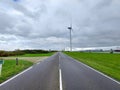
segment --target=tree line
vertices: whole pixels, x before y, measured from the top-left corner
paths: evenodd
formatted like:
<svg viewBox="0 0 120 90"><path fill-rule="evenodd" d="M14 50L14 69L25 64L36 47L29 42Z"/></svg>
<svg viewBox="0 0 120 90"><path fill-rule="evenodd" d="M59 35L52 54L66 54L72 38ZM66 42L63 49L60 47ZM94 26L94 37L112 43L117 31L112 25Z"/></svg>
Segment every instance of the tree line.
<svg viewBox="0 0 120 90"><path fill-rule="evenodd" d="M14 56L28 54L39 54L42 53L40 54L44 53L57 52L55 51L42 50L18 50L20 49L13 51L6 51L0 50L0 57Z"/></svg>

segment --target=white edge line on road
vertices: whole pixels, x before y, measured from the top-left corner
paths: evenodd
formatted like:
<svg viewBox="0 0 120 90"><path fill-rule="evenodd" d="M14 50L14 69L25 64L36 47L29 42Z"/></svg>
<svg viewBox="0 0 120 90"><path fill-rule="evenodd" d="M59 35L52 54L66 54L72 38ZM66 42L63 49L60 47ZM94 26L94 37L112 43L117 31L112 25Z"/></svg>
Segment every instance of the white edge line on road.
<svg viewBox="0 0 120 90"><path fill-rule="evenodd" d="M62 81L62 73L60 68L59 70L59 80L60 86L60 90L63 90Z"/></svg>
<svg viewBox="0 0 120 90"><path fill-rule="evenodd" d="M75 60L77 62L87 67L88 68L89 68L96 72L100 74L113 81L117 83L118 84L120 84L120 82L119 82L112 78L99 71L94 69L94 68L91 67L83 63L78 61L71 57L69 57Z"/></svg>
<svg viewBox="0 0 120 90"><path fill-rule="evenodd" d="M0 86L1 86L7 83L20 75L33 68L33 66L29 67L29 68L25 70L20 73L19 73L16 75L7 80L0 84ZM39 62L38 62L37 65L41 63ZM43 59L46 60L48 59Z"/></svg>
<svg viewBox="0 0 120 90"><path fill-rule="evenodd" d="M2 83L0 85L1 86L5 84L14 79L20 75L33 68L33 66L30 67L22 72L16 75Z"/></svg>
<svg viewBox="0 0 120 90"><path fill-rule="evenodd" d="M63 55L65 55L77 62L92 70L98 73L111 80L117 83L118 84L120 84L120 82L110 77L99 71L94 69L94 68L91 67L79 61L78 61L75 59L65 54Z"/></svg>

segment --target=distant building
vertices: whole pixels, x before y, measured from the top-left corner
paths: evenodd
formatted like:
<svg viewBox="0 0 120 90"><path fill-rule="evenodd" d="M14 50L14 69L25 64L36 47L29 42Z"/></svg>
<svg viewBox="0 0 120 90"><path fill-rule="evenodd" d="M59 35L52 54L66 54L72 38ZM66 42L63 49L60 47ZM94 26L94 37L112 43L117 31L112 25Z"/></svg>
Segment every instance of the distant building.
<svg viewBox="0 0 120 90"><path fill-rule="evenodd" d="M120 52L120 50L114 50L114 52Z"/></svg>

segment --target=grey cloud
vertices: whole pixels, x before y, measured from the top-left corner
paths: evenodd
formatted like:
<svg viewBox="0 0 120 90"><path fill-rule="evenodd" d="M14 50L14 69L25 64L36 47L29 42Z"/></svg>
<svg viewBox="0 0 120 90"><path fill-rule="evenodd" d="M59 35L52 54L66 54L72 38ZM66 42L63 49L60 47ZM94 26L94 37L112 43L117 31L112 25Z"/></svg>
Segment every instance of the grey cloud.
<svg viewBox="0 0 120 90"><path fill-rule="evenodd" d="M32 14L28 9L24 7L25 6L19 3L13 1L15 0L3 0L0 2L4 4L3 5L7 6L6 7L14 9L28 16L32 17L33 16L33 12Z"/></svg>
<svg viewBox="0 0 120 90"><path fill-rule="evenodd" d="M13 48L11 43L16 44L16 48L20 48L22 45L22 48L33 48L62 49L68 47L69 47L69 31L67 28L70 24L72 17L73 29L72 35L73 37L73 46L74 48L87 47L95 47L100 46L98 47L109 46L119 46L120 44L119 36L120 32L119 27L120 29L120 24L119 26L120 20L120 3L116 0L70 0L72 1L66 0L36 0L20 0L20 1L16 3L12 1L6 0L2 0L1 5L3 4L4 5L11 8L9 10L14 11L14 10L18 12L18 16L16 13L10 14L10 12L8 12L8 10L0 12L1 17L0 18L0 34L4 34L6 36L6 34L10 35L14 35L17 39L9 37L6 37L0 40L1 41L9 41L10 47ZM1 8L0 8L1 10L5 10ZM1 6L5 8L7 7Z"/></svg>
<svg viewBox="0 0 120 90"><path fill-rule="evenodd" d="M0 13L0 32L4 32L2 33L7 32L7 28L10 28L14 26L14 22L13 24L14 21L13 18L9 17L8 15L4 13ZM12 20L13 22L11 22Z"/></svg>

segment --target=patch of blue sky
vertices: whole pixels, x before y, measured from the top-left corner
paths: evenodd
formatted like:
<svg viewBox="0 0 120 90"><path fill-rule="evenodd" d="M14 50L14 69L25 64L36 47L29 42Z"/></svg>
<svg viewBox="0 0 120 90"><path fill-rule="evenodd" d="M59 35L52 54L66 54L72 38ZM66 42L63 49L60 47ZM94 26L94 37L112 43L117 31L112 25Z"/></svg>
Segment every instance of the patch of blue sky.
<svg viewBox="0 0 120 90"><path fill-rule="evenodd" d="M19 0L12 0L15 2L21 1Z"/></svg>

